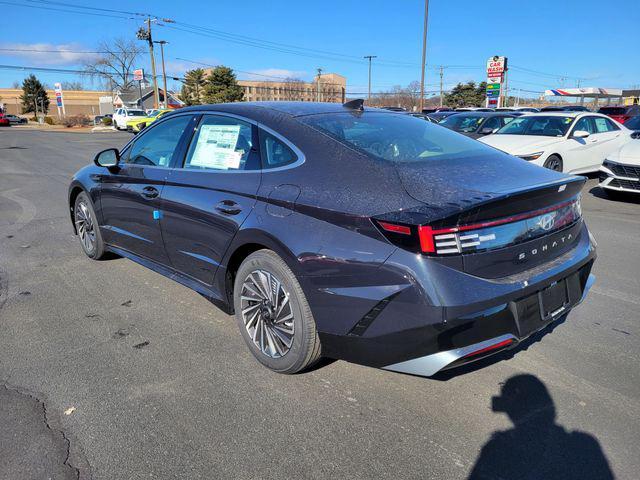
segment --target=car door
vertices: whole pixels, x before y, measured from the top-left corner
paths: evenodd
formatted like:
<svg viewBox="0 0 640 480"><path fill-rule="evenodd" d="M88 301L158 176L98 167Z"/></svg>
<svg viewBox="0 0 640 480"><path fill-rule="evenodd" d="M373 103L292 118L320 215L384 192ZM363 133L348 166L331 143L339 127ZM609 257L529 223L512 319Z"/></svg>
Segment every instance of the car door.
<svg viewBox="0 0 640 480"><path fill-rule="evenodd" d="M565 172L581 171L590 169L593 165L597 163L600 156L601 137L597 132L593 120L593 116L581 116L574 124L567 135L567 140L563 151L559 152L563 160L563 168ZM589 136L585 138L578 138L573 135L577 131L585 131L589 133Z"/></svg>
<svg viewBox="0 0 640 480"><path fill-rule="evenodd" d="M134 140L124 151L119 166L108 171L100 177L101 232L106 243L131 252L162 264L168 264L168 258L164 249L159 225L160 215L160 196L174 154L189 123L194 121L194 116L190 114L169 118L146 131Z"/></svg>
<svg viewBox="0 0 640 480"><path fill-rule="evenodd" d="M162 194L163 217L161 223L162 233L167 253L175 269L207 285L212 285L216 271L230 243L241 225L253 209L261 179L260 160L257 144L256 124L233 117L216 114L205 114L201 118L188 147L184 160L171 170Z"/></svg>
<svg viewBox="0 0 640 480"><path fill-rule="evenodd" d="M623 130L610 119L605 117L595 116L593 118L596 129L601 138L601 149L600 153L601 157L596 165L598 169L606 157L620 149L622 145L628 141L630 137L624 134Z"/></svg>

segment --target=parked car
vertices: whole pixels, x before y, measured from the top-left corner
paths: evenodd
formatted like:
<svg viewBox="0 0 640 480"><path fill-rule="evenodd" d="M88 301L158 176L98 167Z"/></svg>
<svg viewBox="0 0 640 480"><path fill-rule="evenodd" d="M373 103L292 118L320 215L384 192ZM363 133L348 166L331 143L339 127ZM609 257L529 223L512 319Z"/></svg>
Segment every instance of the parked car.
<svg viewBox="0 0 640 480"><path fill-rule="evenodd" d="M136 109L118 108L114 113L112 118L113 124L118 130L127 128L127 122L131 120L139 120L145 118L147 116L143 109Z"/></svg>
<svg viewBox="0 0 640 480"><path fill-rule="evenodd" d="M533 107L514 107L516 112L531 113L536 113L540 111L540 109Z"/></svg>
<svg viewBox="0 0 640 480"><path fill-rule="evenodd" d="M440 111L428 114L429 117L436 122L439 122L445 118L446 118L452 115L458 114L462 113L455 111L451 110L447 110L445 111Z"/></svg>
<svg viewBox="0 0 640 480"><path fill-rule="evenodd" d="M416 112L408 112L408 114L414 117L422 119L432 123L439 123L433 119L428 115L424 113Z"/></svg>
<svg viewBox="0 0 640 480"><path fill-rule="evenodd" d="M454 109L447 107L437 107L433 108L424 108L422 109L422 113L427 114L435 113L437 112L454 111Z"/></svg>
<svg viewBox="0 0 640 480"><path fill-rule="evenodd" d="M590 112L590 110L586 107L578 105L560 105L556 106L546 106L539 109L540 112Z"/></svg>
<svg viewBox="0 0 640 480"><path fill-rule="evenodd" d="M596 246L581 216L580 195L585 179L535 167L449 130L408 115L363 106L362 100L345 104L293 102L233 103L188 107L161 117L119 150L113 148L97 153L94 163L75 173L69 188L69 212L83 251L96 260L108 251L129 258L202 294L235 316L242 337L256 360L276 372L293 373L307 368L323 356L425 376L506 350L565 315L584 298L593 280L590 274Z"/></svg>
<svg viewBox="0 0 640 480"><path fill-rule="evenodd" d="M528 114L515 119L493 135L480 139L482 142L536 164L557 171L573 173L587 173L597 171L605 158L631 139L631 131L604 115L593 113L571 112L541 112L534 114Z"/></svg>
<svg viewBox="0 0 640 480"><path fill-rule="evenodd" d="M625 124L628 120L632 118L640 115L640 105L633 105L629 106L609 106L601 107L597 112L608 116L612 118L620 123Z"/></svg>
<svg viewBox="0 0 640 480"><path fill-rule="evenodd" d="M457 112L493 112L496 110L492 108L478 107L461 107L454 110Z"/></svg>
<svg viewBox="0 0 640 480"><path fill-rule="evenodd" d="M606 158L599 170L599 185L608 196L613 197L618 197L623 193L627 193L640 194L640 140L636 139L623 145L621 149Z"/></svg>
<svg viewBox="0 0 640 480"><path fill-rule="evenodd" d="M631 130L636 132L640 132L640 115L636 115L627 120L624 124L625 127Z"/></svg>
<svg viewBox="0 0 640 480"><path fill-rule="evenodd" d="M4 114L0 113L0 126L7 126L5 127L11 126L11 122L6 118Z"/></svg>
<svg viewBox="0 0 640 480"><path fill-rule="evenodd" d="M15 124L25 124L29 122L26 118L11 114L4 114L4 118L8 120L12 125Z"/></svg>
<svg viewBox="0 0 640 480"><path fill-rule="evenodd" d="M136 134L149 125L167 113L171 111L170 109L156 109L153 114L146 117L140 118L136 118L132 120L127 121L127 131Z"/></svg>
<svg viewBox="0 0 640 480"><path fill-rule="evenodd" d="M450 116L440 121L439 124L445 127L472 138L477 138L494 133L518 116L517 115L501 112L463 112L456 115Z"/></svg>

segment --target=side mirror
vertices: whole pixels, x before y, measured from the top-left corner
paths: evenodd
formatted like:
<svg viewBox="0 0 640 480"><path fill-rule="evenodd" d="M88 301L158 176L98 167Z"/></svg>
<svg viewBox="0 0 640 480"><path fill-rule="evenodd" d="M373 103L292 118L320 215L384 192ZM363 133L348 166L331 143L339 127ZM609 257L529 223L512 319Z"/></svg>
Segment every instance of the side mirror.
<svg viewBox="0 0 640 480"><path fill-rule="evenodd" d="M572 136L575 138L586 138L590 136L590 133L586 131L582 130L577 130L575 131L574 131Z"/></svg>
<svg viewBox="0 0 640 480"><path fill-rule="evenodd" d="M94 162L97 166L109 168L116 167L119 163L120 159L120 155L118 149L113 148L109 148L98 153L94 158Z"/></svg>
<svg viewBox="0 0 640 480"><path fill-rule="evenodd" d="M498 129L493 129L489 127L485 127L481 129L479 133L483 135L486 135L494 133Z"/></svg>

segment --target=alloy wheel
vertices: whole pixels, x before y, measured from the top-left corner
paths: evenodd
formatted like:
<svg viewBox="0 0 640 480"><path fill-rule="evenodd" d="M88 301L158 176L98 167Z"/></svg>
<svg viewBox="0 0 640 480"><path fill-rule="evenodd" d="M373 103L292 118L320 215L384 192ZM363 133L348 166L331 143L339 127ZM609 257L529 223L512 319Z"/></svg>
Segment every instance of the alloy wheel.
<svg viewBox="0 0 640 480"><path fill-rule="evenodd" d="M557 158L553 158L548 161L547 168L548 168L554 171L561 171L561 164L559 159Z"/></svg>
<svg viewBox="0 0 640 480"><path fill-rule="evenodd" d="M271 358L279 358L287 354L293 345L294 333L294 317L289 295L279 280L271 273L265 270L254 270L244 280L241 291L241 312L244 325L253 343L265 355Z"/></svg>
<svg viewBox="0 0 640 480"><path fill-rule="evenodd" d="M89 208L84 202L81 202L76 205L75 220L76 227L79 237L86 252L91 253L95 250L96 240L96 236L93 222Z"/></svg>

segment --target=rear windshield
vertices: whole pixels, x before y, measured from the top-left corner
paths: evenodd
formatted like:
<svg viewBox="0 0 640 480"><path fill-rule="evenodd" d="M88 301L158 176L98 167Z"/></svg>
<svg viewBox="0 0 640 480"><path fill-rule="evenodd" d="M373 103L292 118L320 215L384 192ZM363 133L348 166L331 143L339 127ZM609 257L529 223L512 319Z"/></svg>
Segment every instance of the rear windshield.
<svg viewBox="0 0 640 480"><path fill-rule="evenodd" d="M573 122L574 117L533 115L531 116L524 116L516 118L496 132L496 134L529 135L557 137L564 136Z"/></svg>
<svg viewBox="0 0 640 480"><path fill-rule="evenodd" d="M598 114L599 113L607 115L625 115L627 109L624 107L603 107L598 110Z"/></svg>
<svg viewBox="0 0 640 480"><path fill-rule="evenodd" d="M441 121L440 124L455 131L466 133L475 132L483 121L485 117L476 115L457 114L459 115L450 116Z"/></svg>
<svg viewBox="0 0 640 480"><path fill-rule="evenodd" d="M484 154L495 154L495 150L483 144L435 124L407 115L388 113L367 112L363 113L343 113L312 115L297 118L302 122L328 135L353 149L360 151L374 157L395 162L417 162Z"/></svg>

